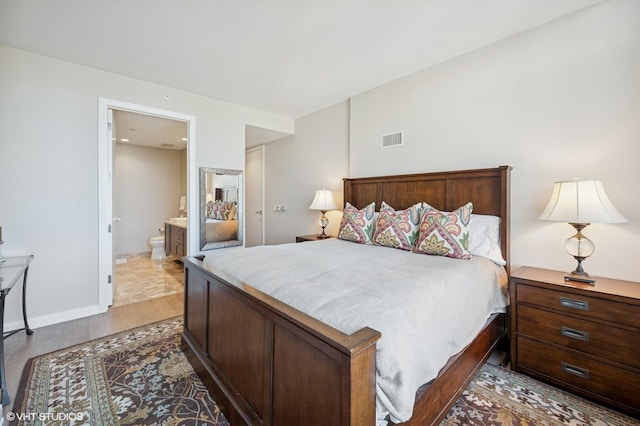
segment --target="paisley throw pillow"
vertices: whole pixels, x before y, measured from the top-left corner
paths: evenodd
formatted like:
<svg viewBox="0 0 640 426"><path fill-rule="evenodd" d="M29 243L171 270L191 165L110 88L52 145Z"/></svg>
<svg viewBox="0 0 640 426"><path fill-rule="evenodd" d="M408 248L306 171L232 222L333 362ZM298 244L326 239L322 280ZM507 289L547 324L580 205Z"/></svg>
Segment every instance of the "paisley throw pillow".
<svg viewBox="0 0 640 426"><path fill-rule="evenodd" d="M470 221L473 204L470 202L452 212L441 212L426 203L421 215L421 219L419 229L419 236L413 251L419 253L444 256L462 259L471 259L471 254L469 251L469 235L468 226Z"/></svg>
<svg viewBox="0 0 640 426"><path fill-rule="evenodd" d="M363 209L359 210L347 202L343 212L343 214L339 229L338 238L344 240L350 241L363 244L371 244L372 231L373 225L373 218L375 210L375 203L371 203Z"/></svg>
<svg viewBox="0 0 640 426"><path fill-rule="evenodd" d="M375 230L372 240L375 245L390 247L406 250L412 250L418 237L418 229L420 222L420 208L416 205L404 210L397 211L383 201L375 226Z"/></svg>

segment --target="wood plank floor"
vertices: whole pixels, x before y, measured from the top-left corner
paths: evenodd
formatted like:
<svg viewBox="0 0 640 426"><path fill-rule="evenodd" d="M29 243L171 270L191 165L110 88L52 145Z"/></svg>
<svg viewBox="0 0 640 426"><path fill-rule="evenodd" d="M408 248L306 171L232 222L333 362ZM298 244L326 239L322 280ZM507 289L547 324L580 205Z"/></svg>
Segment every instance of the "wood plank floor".
<svg viewBox="0 0 640 426"><path fill-rule="evenodd" d="M30 358L108 335L183 314L183 294L179 293L136 303L112 307L105 313L36 329L33 335L27 336L25 332L18 333L5 340L5 365L7 377L7 386L12 403L4 407L4 414L11 410L26 361Z"/></svg>

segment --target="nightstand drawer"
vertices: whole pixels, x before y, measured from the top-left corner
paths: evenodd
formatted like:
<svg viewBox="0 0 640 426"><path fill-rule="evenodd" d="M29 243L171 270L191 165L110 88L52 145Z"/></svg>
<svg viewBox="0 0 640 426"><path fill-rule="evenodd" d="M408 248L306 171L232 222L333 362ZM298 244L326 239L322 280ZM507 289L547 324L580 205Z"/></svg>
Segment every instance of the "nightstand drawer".
<svg viewBox="0 0 640 426"><path fill-rule="evenodd" d="M518 349L518 367L537 373L552 381L556 381L569 386L579 392L585 391L608 399L612 402L625 405L635 410L640 406L640 375L628 370L618 368L548 345L538 343L519 337L517 341Z"/></svg>
<svg viewBox="0 0 640 426"><path fill-rule="evenodd" d="M581 351L640 369L640 333L626 330L569 316L527 306L519 305L517 309L519 318L516 331L520 334Z"/></svg>
<svg viewBox="0 0 640 426"><path fill-rule="evenodd" d="M606 321L610 321L617 324L640 328L640 307L637 305L628 304L566 292L551 290L539 287L519 284L517 288L517 303L526 303L558 311L570 313L587 317Z"/></svg>

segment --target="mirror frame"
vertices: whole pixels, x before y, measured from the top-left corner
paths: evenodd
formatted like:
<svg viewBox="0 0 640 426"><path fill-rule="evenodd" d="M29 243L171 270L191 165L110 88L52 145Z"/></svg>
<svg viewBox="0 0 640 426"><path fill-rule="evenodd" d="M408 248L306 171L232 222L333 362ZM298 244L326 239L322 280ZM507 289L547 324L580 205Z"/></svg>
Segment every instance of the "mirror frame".
<svg viewBox="0 0 640 426"><path fill-rule="evenodd" d="M243 188L243 171L240 170L200 167L200 200L199 204L200 210L199 214L200 218L200 251L237 246L241 246L244 244L243 240L244 208L243 204L244 199ZM208 173L231 175L238 175L238 197L237 210L238 224L237 239L217 242L206 242L206 177Z"/></svg>

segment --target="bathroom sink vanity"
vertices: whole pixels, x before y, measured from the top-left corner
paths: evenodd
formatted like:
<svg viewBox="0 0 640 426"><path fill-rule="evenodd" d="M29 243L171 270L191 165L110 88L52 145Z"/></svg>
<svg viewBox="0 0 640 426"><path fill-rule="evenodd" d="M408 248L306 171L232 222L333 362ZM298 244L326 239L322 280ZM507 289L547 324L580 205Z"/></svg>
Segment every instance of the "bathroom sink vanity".
<svg viewBox="0 0 640 426"><path fill-rule="evenodd" d="M165 251L167 256L174 256L180 258L187 255L186 248L186 233L187 223L186 218L175 218L165 221Z"/></svg>

